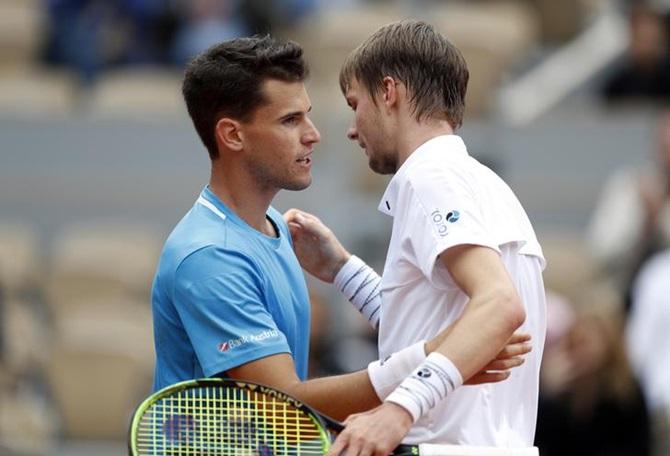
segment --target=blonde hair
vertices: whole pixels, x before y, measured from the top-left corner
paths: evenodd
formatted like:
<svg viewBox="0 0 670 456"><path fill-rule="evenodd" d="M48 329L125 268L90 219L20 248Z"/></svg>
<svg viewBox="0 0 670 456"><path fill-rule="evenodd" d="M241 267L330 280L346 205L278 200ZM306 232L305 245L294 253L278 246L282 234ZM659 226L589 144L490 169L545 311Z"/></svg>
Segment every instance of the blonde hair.
<svg viewBox="0 0 670 456"><path fill-rule="evenodd" d="M465 97L469 75L466 63L459 50L429 24L414 20L405 20L386 25L372 35L360 45L347 57L340 71L340 85L342 92L346 92L352 80L356 79L368 92L373 99L382 87L382 82L385 77L390 76L401 82L406 86L415 118L419 120L426 118L445 118L455 130L461 126L465 108Z"/></svg>

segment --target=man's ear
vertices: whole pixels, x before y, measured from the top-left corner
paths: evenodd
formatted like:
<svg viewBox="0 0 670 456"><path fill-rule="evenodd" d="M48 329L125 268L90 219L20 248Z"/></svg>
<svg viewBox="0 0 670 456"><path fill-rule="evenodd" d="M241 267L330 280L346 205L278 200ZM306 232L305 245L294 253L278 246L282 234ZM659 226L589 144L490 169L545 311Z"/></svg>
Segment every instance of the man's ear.
<svg viewBox="0 0 670 456"><path fill-rule="evenodd" d="M235 151L242 150L243 146L242 135L240 127L242 125L237 121L227 117L219 119L215 127L216 141L227 149Z"/></svg>
<svg viewBox="0 0 670 456"><path fill-rule="evenodd" d="M395 79L390 76L385 76L382 81L382 97L384 104L388 109L397 103L399 94L398 91L398 84Z"/></svg>

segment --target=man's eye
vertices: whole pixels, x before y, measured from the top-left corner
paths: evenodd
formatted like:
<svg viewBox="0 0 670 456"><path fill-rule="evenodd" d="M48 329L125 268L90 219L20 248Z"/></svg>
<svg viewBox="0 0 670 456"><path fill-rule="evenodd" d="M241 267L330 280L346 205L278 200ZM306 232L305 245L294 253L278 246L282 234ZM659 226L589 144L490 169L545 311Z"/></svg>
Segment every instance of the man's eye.
<svg viewBox="0 0 670 456"><path fill-rule="evenodd" d="M283 123L287 125L291 125L297 123L297 117L293 116L291 117L289 117L283 120Z"/></svg>

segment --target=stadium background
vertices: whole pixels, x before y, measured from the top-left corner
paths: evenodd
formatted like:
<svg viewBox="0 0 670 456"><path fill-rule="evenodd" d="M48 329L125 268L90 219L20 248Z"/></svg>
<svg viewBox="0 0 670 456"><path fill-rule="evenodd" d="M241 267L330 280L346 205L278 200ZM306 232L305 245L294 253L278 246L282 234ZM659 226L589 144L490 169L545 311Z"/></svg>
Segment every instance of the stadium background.
<svg viewBox="0 0 670 456"><path fill-rule="evenodd" d="M500 173L517 193L535 226L548 258L547 286L568 311L557 313L556 328L565 322L559 316L573 313L581 291L603 275L589 252L586 231L604 183L616 170L652 162L657 145L655 127L663 99L647 92L613 103L602 89L630 54L630 3L605 0L349 1L218 1L138 0L134 1L0 0L0 455L122 455L129 413L149 390L153 364L149 288L160 248L170 229L190 207L208 178L208 160L185 111L179 93L183 59L210 42L260 29L303 43L313 72L308 87L313 103L313 119L324 137L314 156L314 182L307 191L280 193L273 204L281 211L297 206L320 216L350 249L382 270L390 221L375 210L387 179L370 173L360 149L344 137L352 116L338 91L337 72L343 57L373 30L390 21L411 16L431 21L463 51L471 72L466 120L462 132L471 153ZM315 310L312 371L315 375L362 368L375 356L374 335L340 297L328 287L310 280ZM662 425L653 424L655 446L668 439ZM668 7L661 1L649 4L662 14Z"/></svg>

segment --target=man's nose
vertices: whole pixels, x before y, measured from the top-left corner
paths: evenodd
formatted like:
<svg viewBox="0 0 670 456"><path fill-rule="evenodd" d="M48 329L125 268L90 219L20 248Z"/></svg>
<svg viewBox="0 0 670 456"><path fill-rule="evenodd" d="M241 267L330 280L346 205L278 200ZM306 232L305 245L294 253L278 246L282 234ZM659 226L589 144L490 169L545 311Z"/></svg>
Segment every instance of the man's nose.
<svg viewBox="0 0 670 456"><path fill-rule="evenodd" d="M321 137L320 133L314 124L310 119L308 119L309 127L308 131L304 138L303 138L305 142L312 144L314 143L318 143L321 141Z"/></svg>

